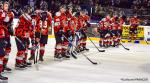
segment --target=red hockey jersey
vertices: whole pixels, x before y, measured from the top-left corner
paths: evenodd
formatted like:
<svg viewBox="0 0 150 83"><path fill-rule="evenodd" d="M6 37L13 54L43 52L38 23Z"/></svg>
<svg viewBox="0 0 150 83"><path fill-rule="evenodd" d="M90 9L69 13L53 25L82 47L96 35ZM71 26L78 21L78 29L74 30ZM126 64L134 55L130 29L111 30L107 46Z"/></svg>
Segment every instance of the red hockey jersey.
<svg viewBox="0 0 150 83"><path fill-rule="evenodd" d="M59 31L61 27L60 23L61 19L60 18L60 12L55 13L58 14L59 14L58 16L57 14L54 18L54 33L60 32Z"/></svg>
<svg viewBox="0 0 150 83"><path fill-rule="evenodd" d="M134 17L130 19L130 25L138 25L139 23L139 19L135 17Z"/></svg>
<svg viewBox="0 0 150 83"><path fill-rule="evenodd" d="M4 20L6 16L5 12L2 11L4 10L0 10L0 38L4 38L5 36L5 31L4 24Z"/></svg>
<svg viewBox="0 0 150 83"><path fill-rule="evenodd" d="M61 13L60 18L60 25L63 29L65 33L66 32L69 30L68 24L68 20L67 17L65 13Z"/></svg>
<svg viewBox="0 0 150 83"><path fill-rule="evenodd" d="M31 18L30 15L26 14L22 14L19 18L19 21L15 29L15 35L19 37L26 38L28 38L32 35L30 34L32 30L31 26L32 26Z"/></svg>
<svg viewBox="0 0 150 83"><path fill-rule="evenodd" d="M79 16L78 19L77 31L78 30L79 30L83 28L84 28L85 24L85 21L83 16Z"/></svg>
<svg viewBox="0 0 150 83"><path fill-rule="evenodd" d="M101 20L99 23L99 30L107 30L108 29L105 24L105 21Z"/></svg>
<svg viewBox="0 0 150 83"><path fill-rule="evenodd" d="M77 18L76 17L69 13L67 13L67 17L68 25L68 30L70 30L74 35L74 32L77 28Z"/></svg>
<svg viewBox="0 0 150 83"><path fill-rule="evenodd" d="M73 34L75 30L76 32L77 28L77 18L74 16L73 15L68 23L69 29L70 29Z"/></svg>
<svg viewBox="0 0 150 83"><path fill-rule="evenodd" d="M119 26L120 27L119 23L115 22L113 22L112 25L112 30L118 30Z"/></svg>
<svg viewBox="0 0 150 83"><path fill-rule="evenodd" d="M39 32L43 35L48 35L49 29L52 24L52 18L51 13L47 12L47 15L46 20L42 21L41 18L40 16L40 18L37 22L37 32Z"/></svg>
<svg viewBox="0 0 150 83"><path fill-rule="evenodd" d="M14 17L14 13L10 11L9 11L4 13L6 13L6 18L4 20L5 24L4 27L6 27L5 32L7 38L8 36L9 38L10 34L8 30L8 28L13 28L8 26L12 26L13 21Z"/></svg>

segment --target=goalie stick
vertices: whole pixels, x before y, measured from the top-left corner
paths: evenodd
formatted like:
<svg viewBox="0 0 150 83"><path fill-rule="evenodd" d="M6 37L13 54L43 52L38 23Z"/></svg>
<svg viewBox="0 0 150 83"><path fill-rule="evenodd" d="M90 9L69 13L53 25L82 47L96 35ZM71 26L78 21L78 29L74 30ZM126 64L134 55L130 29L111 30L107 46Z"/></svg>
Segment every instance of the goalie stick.
<svg viewBox="0 0 150 83"><path fill-rule="evenodd" d="M69 42L69 51L68 51L71 56L75 59L77 59L76 53L75 55L73 49L74 51L73 46L74 41L72 36L71 38L68 38Z"/></svg>
<svg viewBox="0 0 150 83"><path fill-rule="evenodd" d="M96 65L99 63L95 62L94 62L83 53L81 52L82 55L89 61L93 64ZM64 34L63 33L63 37L69 42L70 42ZM76 49L77 47L72 44L72 47L73 45Z"/></svg>

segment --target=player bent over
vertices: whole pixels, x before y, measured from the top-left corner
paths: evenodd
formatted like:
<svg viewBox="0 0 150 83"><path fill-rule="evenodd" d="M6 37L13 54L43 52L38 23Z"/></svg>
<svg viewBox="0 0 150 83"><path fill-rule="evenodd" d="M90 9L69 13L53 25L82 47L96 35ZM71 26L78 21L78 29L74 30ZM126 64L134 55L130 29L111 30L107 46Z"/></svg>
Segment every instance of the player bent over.
<svg viewBox="0 0 150 83"><path fill-rule="evenodd" d="M6 15L6 18L4 24L5 29L6 27L5 32L6 33L5 38L6 42L7 42L5 50L6 54L5 55L3 63L4 61L4 71L11 72L11 69L8 67L7 66L8 61L10 52L11 52L11 48L10 35L13 36L14 35L13 26L13 22L14 16L13 11L12 13L9 9L9 3L8 2L4 2L3 7L3 9Z"/></svg>
<svg viewBox="0 0 150 83"><path fill-rule="evenodd" d="M130 19L130 26L129 30L130 28L129 33L130 34L129 36L130 40L129 38L130 42L132 40L136 40L137 34L137 28L139 25L139 20L136 15Z"/></svg>
<svg viewBox="0 0 150 83"><path fill-rule="evenodd" d="M54 58L59 60L63 58L69 59L71 57L67 55L67 51L69 42L66 38L68 38L67 34L68 28L67 20L66 11L66 7L65 6L61 6L59 11L57 13L56 11L56 16L54 18L54 31L56 43L55 48Z"/></svg>
<svg viewBox="0 0 150 83"><path fill-rule="evenodd" d="M16 63L15 65L16 69L23 69L27 67L27 65L31 65L32 64L27 64L26 61L27 57L26 54L26 50L28 49L30 34L32 30L31 25L32 27L31 18L29 14L31 11L30 12L30 8L29 6L25 6L24 11L23 9L23 14L19 17L19 21L18 24L15 29L15 36L17 37L15 37L17 48Z"/></svg>
<svg viewBox="0 0 150 83"><path fill-rule="evenodd" d="M115 15L112 19L112 32L111 30L112 38L113 40L111 45L114 47L115 47L119 46L118 37L118 33L119 35L118 30L120 26L119 23L119 18L116 16Z"/></svg>
<svg viewBox="0 0 150 83"><path fill-rule="evenodd" d="M3 70L3 62L5 55L5 44L6 46L5 37L5 30L4 23L4 19L6 19L6 15L4 11L3 10L3 5L0 1L0 81L8 81L8 78L3 76L2 74Z"/></svg>

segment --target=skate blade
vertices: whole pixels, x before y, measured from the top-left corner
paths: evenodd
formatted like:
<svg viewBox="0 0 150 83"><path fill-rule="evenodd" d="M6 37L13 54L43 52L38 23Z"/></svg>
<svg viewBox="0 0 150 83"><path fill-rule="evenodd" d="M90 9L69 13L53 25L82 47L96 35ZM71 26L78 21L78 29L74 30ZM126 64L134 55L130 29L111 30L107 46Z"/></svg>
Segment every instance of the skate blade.
<svg viewBox="0 0 150 83"><path fill-rule="evenodd" d="M3 73L12 73L12 71L7 71L5 69Z"/></svg>
<svg viewBox="0 0 150 83"><path fill-rule="evenodd" d="M28 68L21 68L15 67L15 70L24 70Z"/></svg>
<svg viewBox="0 0 150 83"><path fill-rule="evenodd" d="M27 65L28 68L29 66L29 68L33 66L31 65Z"/></svg>
<svg viewBox="0 0 150 83"><path fill-rule="evenodd" d="M54 61L63 61L63 59L62 58L58 59L59 58L54 58Z"/></svg>
<svg viewBox="0 0 150 83"><path fill-rule="evenodd" d="M44 62L42 61L38 61L38 64L42 64Z"/></svg>
<svg viewBox="0 0 150 83"><path fill-rule="evenodd" d="M63 58L63 60L70 60L70 58Z"/></svg>

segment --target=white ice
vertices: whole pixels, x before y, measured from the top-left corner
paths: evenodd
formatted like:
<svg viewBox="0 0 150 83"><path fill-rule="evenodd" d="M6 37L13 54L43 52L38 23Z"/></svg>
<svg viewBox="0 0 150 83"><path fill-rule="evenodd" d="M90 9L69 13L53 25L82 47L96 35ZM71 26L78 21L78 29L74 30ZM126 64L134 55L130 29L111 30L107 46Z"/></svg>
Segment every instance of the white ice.
<svg viewBox="0 0 150 83"><path fill-rule="evenodd" d="M48 44L46 47L46 52L44 58L45 59L44 63L40 64L39 67L40 67L39 71L37 71L34 65L26 70L20 71L22 70L15 70L14 66L15 64L16 51L16 46L15 41L13 36L11 40L12 46L12 50L10 54L10 59L8 65L10 67L13 69L13 73L5 73L4 75L8 76L10 78L9 79L8 83L150 83L150 45L130 44L123 44L128 48L130 48L130 51L125 50L124 48L120 46L119 48L110 48L106 49L106 52L102 53L98 52L96 48L92 45L92 43L88 41L87 46L89 49L90 47L90 52L85 53L90 59L99 63L98 65L92 65L86 58L81 55L77 55L78 59L76 60L72 58L70 59L72 60L66 60L61 62L55 61L53 59L55 39L49 39ZM126 79L126 78L130 79L141 78L145 78L149 80L143 81L139 81L135 80L131 81L123 81L120 79ZM16 26L17 20L17 19L15 19L14 23ZM97 46L98 46L98 42L95 42Z"/></svg>
<svg viewBox="0 0 150 83"><path fill-rule="evenodd" d="M13 36L12 38L12 50L10 55L10 59L8 65L10 67L14 70L12 71L14 72L3 74L9 77L9 83L150 83L150 45L130 44L123 44L128 48L130 48L130 51L125 50L124 48L120 46L119 48L110 48L106 49L106 52L102 53L98 52L91 42L88 41L87 45L89 45L86 47L90 48L90 51L85 54L90 58L90 59L99 63L98 65L92 65L86 58L81 55L78 55L78 59L76 60L72 58L70 59L72 60L66 60L61 62L55 61L53 59L55 39L49 39L48 45L46 47L46 52L44 58L45 59L44 63L40 64L39 66L40 68L38 72L33 64L33 67L32 67L22 71L20 70L15 70L14 68L16 52L16 46L15 41ZM120 79L124 78L122 79L130 78L128 79L141 78L148 78L149 80L145 81L136 81L138 80L130 81L123 81ZM95 42L97 46L99 44Z"/></svg>

